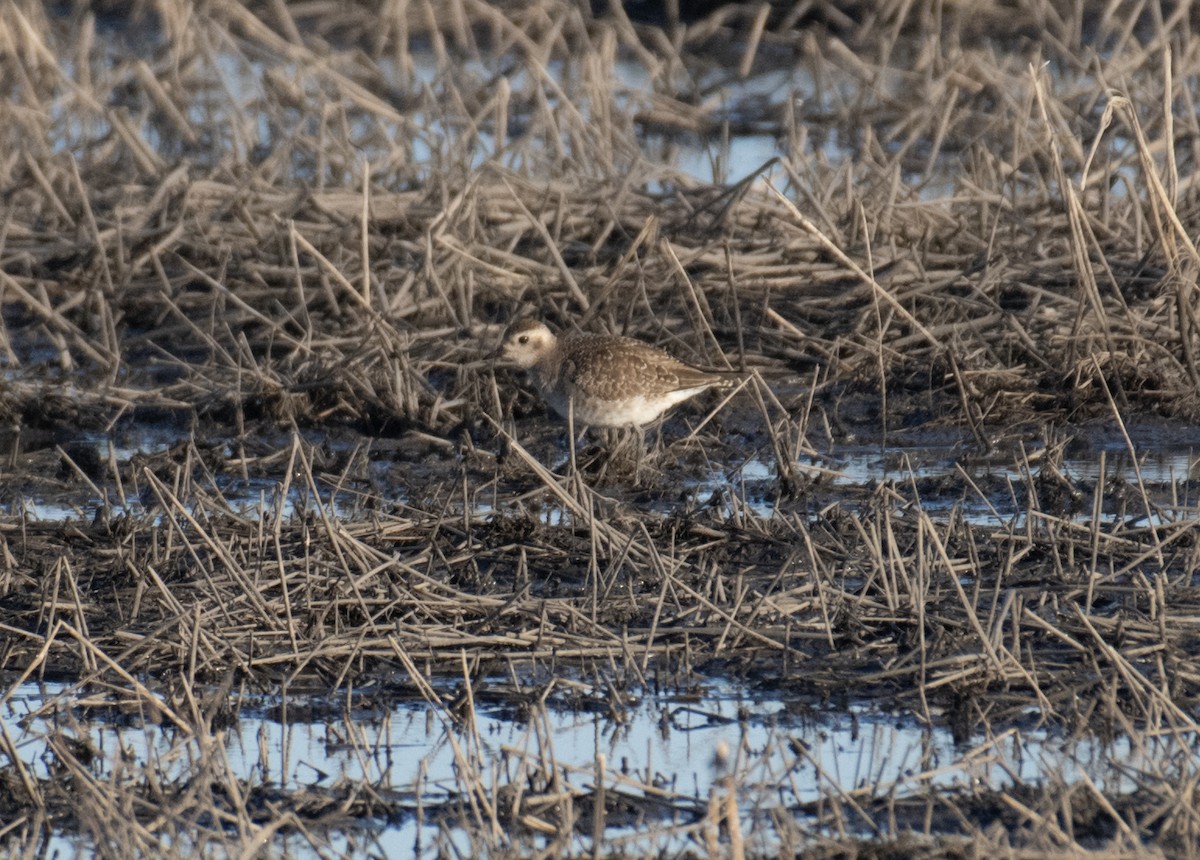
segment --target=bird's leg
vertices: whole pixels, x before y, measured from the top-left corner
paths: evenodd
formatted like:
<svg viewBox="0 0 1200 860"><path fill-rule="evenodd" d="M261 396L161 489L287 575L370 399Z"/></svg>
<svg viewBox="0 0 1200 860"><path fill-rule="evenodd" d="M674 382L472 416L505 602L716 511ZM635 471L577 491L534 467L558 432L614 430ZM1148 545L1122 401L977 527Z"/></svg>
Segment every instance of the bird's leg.
<svg viewBox="0 0 1200 860"><path fill-rule="evenodd" d="M574 418L574 399L569 397L567 404L567 418L569 457L569 474L574 477L577 473L576 450L575 452L576 443L574 429L575 429Z"/></svg>
<svg viewBox="0 0 1200 860"><path fill-rule="evenodd" d="M632 428L633 440L635 445L634 458L634 485L640 484L642 469L646 454L646 448L645 427L640 425Z"/></svg>
<svg viewBox="0 0 1200 860"><path fill-rule="evenodd" d="M644 428L636 425L612 429L613 438L609 447L609 458L615 465L618 471L627 474L631 471L634 484L639 484L645 455L645 439Z"/></svg>
<svg viewBox="0 0 1200 860"><path fill-rule="evenodd" d="M580 462L577 455L577 451L581 446L585 446L585 455L582 461L582 466L585 471L590 469L594 462L596 456L586 453L586 441L589 429L589 425L577 425L574 419L574 400L569 398L567 412L567 426L569 450L568 455L568 465L571 473L575 474L580 466Z"/></svg>

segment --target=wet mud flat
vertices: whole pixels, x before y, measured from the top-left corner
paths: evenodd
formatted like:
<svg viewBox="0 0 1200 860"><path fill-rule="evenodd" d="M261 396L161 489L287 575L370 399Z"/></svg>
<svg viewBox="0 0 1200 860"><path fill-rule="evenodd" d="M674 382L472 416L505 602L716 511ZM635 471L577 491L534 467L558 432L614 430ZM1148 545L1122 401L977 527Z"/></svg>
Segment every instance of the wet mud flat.
<svg viewBox="0 0 1200 860"><path fill-rule="evenodd" d="M1194 25L1186 11L1044 7L1034 29L1002 7L734 5L653 19L571 3L368 6L159 2L117 14L100 5L12 3L0 9L4 215L0 239L0 845L11 854L237 855L778 856L791 853L1195 853L1198 728L1197 370L1194 111L1186 110ZM575 447L519 374L486 358L508 322L530 314L558 329L631 333L697 365L742 370L744 385L681 405L637 443L591 434Z"/></svg>
<svg viewBox="0 0 1200 860"><path fill-rule="evenodd" d="M485 792L512 851L590 844L596 822L635 852L696 850L707 834L726 846L725 796L733 796L763 851L867 839L890 827L910 849L931 850L919 832L971 841L981 827L1021 828L1031 810L1059 808L1074 770L1011 780L1015 749L1048 745L1076 768L1077 746L1100 744L1084 773L1112 788L1070 812L1081 841L1104 843L1124 816L1145 820L1161 802L1127 772L1154 773L1166 792L1192 771L1175 726L1196 708L1195 510L1191 447L1133 464L1112 426L1098 426L1073 445L1048 446L1028 427L983 452L941 430L899 436L894 446L847 444L795 466L785 482L776 463L712 469L715 453L768 441L748 410L731 406L700 441L685 436L696 415L672 416L637 474L549 473L527 450L567 463L564 431L541 417L521 418L512 437L461 445L380 444L345 432L273 441L256 459L240 454L236 437L170 437L170 427L130 428L92 444L97 470L84 471L83 440L11 455L13 484L58 507L27 506L0 524L5 553L4 635L8 698L24 735L46 745L40 758L6 771L11 817L96 834L81 806L102 772L148 828L167 809L225 817L220 833L282 825L294 850L298 832L359 829L383 851L401 833L433 847L476 821L472 792ZM380 771L335 779L283 761L241 771L220 757L205 764L204 738L261 740L264 725L324 733L318 746L367 754ZM481 742L471 783L405 772L403 751L470 737L483 723L494 732L546 732L537 745ZM883 730L898 735L850 785L820 771ZM655 768L627 733L704 738ZM593 749L617 752L580 763L577 736L554 762L554 738L582 720ZM147 762L144 776L124 776L109 758L122 746ZM1156 423L1132 428L1139 438L1191 442L1177 427ZM366 740L405 720L424 728L390 745ZM680 761L701 774L706 790L679 786ZM521 780L487 782L497 759ZM173 761L186 749L201 757L187 769ZM828 804L829 792L848 794L849 810ZM840 746L813 754L832 735Z"/></svg>

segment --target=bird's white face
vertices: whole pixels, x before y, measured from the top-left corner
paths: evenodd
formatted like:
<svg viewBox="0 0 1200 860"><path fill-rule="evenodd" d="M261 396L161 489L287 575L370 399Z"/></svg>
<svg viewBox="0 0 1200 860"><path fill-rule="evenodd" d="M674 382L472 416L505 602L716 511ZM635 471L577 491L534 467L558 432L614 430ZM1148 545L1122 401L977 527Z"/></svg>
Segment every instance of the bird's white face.
<svg viewBox="0 0 1200 860"><path fill-rule="evenodd" d="M521 321L513 324L505 334L500 350L501 357L523 369L531 368L554 349L556 339L552 332L542 323L534 321Z"/></svg>

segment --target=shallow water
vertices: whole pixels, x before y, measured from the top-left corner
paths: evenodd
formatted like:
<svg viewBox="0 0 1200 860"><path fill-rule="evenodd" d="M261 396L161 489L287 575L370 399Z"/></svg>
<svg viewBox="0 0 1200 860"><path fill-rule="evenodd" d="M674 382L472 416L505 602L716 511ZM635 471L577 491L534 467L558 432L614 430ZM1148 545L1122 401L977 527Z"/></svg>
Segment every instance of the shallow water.
<svg viewBox="0 0 1200 860"><path fill-rule="evenodd" d="M551 706L518 719L509 705L479 705L473 733L422 704L402 703L386 711L344 695L288 697L250 697L240 700L238 720L211 738L220 761L217 770L248 784L293 791L363 784L394 800L395 820L359 822L367 841L351 856L402 855L421 845L431 852L438 826L431 811L463 790L461 756L478 754L479 769L494 786L520 782L522 770L553 759L564 779L580 789L591 789L599 755L607 762L605 790L641 798L647 784L666 794L677 817L704 808L730 768L737 776L738 800L748 834L756 818L778 807L803 820L805 804L836 797L907 797L933 785L940 789L1001 789L1055 779L1073 783L1085 775L1107 794L1134 790L1136 771L1147 768L1171 742L1154 742L1135 750L1128 741L1067 740L1034 727L955 745L948 730L922 727L910 716L884 713L864 704L837 708L761 695L717 681L683 696L646 698L625 711L619 723L600 713ZM55 731L90 742L97 755L91 767L99 778L143 766L152 767L164 783L197 777L203 756L196 742L163 725L140 724L126 715L115 720L79 707L82 696L65 685L26 682L8 690L0 719L30 774L46 779L55 765L44 738ZM627 850L677 852L689 847L683 836L632 830L616 822L606 838L628 839ZM292 836L278 842L293 856L320 856ZM731 752L726 766L717 765L714 755L723 747ZM64 835L66 857L81 847ZM587 850L590 839L577 835L577 850ZM424 825L417 821L417 808L427 809Z"/></svg>
<svg viewBox="0 0 1200 860"><path fill-rule="evenodd" d="M1046 511L1082 524L1160 524L1196 519L1200 493L1196 465L1200 441L1185 428L1173 434L1153 425L1134 429L1133 456L1124 438L1101 430L1081 435L1060 458L1048 462L1045 446L1036 440L982 452L967 438L949 442L941 432L913 433L901 444L884 445L863 443L832 445L818 457L805 457L792 464L793 472L810 485L797 503L778 499L777 465L756 457L698 476L680 476L680 487L693 502L731 492L757 517L792 515L842 498L849 511L873 488L888 484L936 522L955 515L976 526L1023 528L1031 512L1040 511L1037 483L1050 475L1070 497L1066 510ZM378 498L399 505L415 504L407 474L395 471L393 447L371 448L371 440L330 440L309 432L304 441L346 456L361 451L370 487L318 479L311 488L300 471L287 484L279 474L215 472L204 486L208 495L239 516L287 520L322 507L328 516L352 520L364 515L362 504ZM105 492L103 498L75 482L40 491L34 479L24 492L11 488L3 502L3 516L47 522L90 521L97 517L158 517L156 499L147 493L133 498L99 477L93 483ZM84 448L98 464L136 464L194 439L174 428L140 424L115 434L86 434L62 447L72 456ZM1114 505L1114 488L1131 487L1153 501L1153 507ZM491 491L476 500L471 516L490 517L505 500ZM570 522L569 511L547 502L538 516L549 526ZM285 452L293 440L257 440L256 445ZM217 443L222 459L239 460L233 442ZM670 514L677 503L648 503L646 509ZM621 497L621 486L601 486L598 492ZM449 475L458 469L453 455L440 467ZM670 481L665 474L649 483ZM432 479L439 469L426 469Z"/></svg>

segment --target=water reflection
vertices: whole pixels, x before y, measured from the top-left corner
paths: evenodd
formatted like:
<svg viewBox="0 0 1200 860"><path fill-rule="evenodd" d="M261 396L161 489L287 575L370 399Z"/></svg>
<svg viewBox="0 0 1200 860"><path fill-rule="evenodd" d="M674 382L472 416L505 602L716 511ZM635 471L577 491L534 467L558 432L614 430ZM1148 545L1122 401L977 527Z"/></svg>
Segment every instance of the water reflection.
<svg viewBox="0 0 1200 860"><path fill-rule="evenodd" d="M480 773L497 787L527 778L529 770L552 760L564 782L585 793L593 786L597 756L604 755L606 791L644 797L649 786L675 810L702 810L728 766L737 776L739 806L747 820L774 808L801 817L808 804L835 797L904 797L927 788L1000 789L1057 778L1071 783L1086 776L1106 794L1134 790L1133 774L1151 764L1158 751L1145 737L1137 749L1121 738L1108 743L1060 738L1040 729L1007 731L966 746L955 745L948 730L923 727L915 719L859 706L822 709L776 696L748 697L745 692L716 682L700 696L646 698L614 721L605 713L550 706L521 719L507 705L479 706L473 731L422 704L402 703L386 711L336 696L240 699L237 720L201 743L167 726L139 722L64 685L25 682L6 691L0 719L29 775L49 780L57 767L46 738L60 733L88 743L96 751L91 770L99 781L138 767L153 768L162 782L185 781L201 772L204 756L223 755L222 768L248 785L291 791L367 784L393 808L386 821L367 822L374 846L392 856L432 842L432 834L419 831L439 826L414 815L418 806L433 808L464 791L463 750L479 743ZM663 845L661 832L652 844L626 843L631 850L686 850L686 839ZM713 761L717 750L729 751L726 765ZM619 819L611 836L623 835Z"/></svg>
<svg viewBox="0 0 1200 860"><path fill-rule="evenodd" d="M863 444L830 446L824 453L800 458L789 466L800 490L782 499L777 464L758 457L677 479L686 492L637 502L639 509L669 516L683 506L723 505L728 515L811 517L833 503L852 511L866 503L880 487L891 487L898 517L918 511L941 523L954 516L979 527L1024 528L1031 518L1046 515L1085 525L1138 527L1195 520L1200 489L1195 480L1197 445L1186 439L1174 444L1150 436L1146 444L1158 444L1133 458L1125 441L1102 437L1074 446L1069 455L1051 458L1039 444L982 453L964 441L884 446ZM290 439L255 441L267 454L249 458L226 443L218 458L222 471L206 472L192 490L193 498L237 516L284 521L317 513L348 521L371 515L381 501L421 508L405 471L396 469L396 448L314 437L305 444L322 447L341 463L353 455L364 459L356 480L311 478L299 470L288 480L270 471L287 465ZM74 461L91 465L95 476L85 481L47 480L47 486L11 487L0 510L5 518L53 522L162 516L160 501L146 488L130 496L131 481L116 485L108 477L116 470L162 461L182 445L200 451L206 446L172 428L149 426L108 434L92 434L59 446ZM529 485L515 486L511 498L490 484L486 493L475 494L465 513L483 518L501 515L530 494ZM553 498L536 498L537 518L548 526L568 526L575 518ZM463 499L436 498L433 507L463 513ZM257 473L230 472L242 461L253 462ZM600 486L597 493L621 496L620 486ZM56 470L67 468L48 452ZM565 474L567 460L557 466Z"/></svg>

